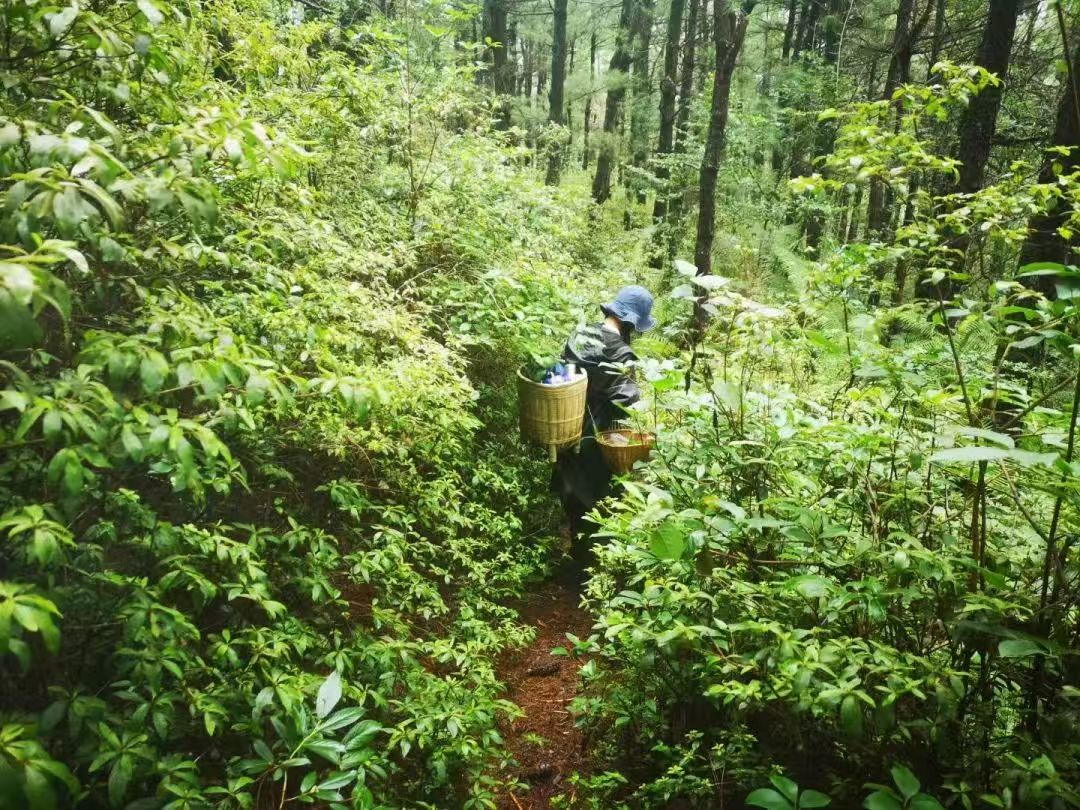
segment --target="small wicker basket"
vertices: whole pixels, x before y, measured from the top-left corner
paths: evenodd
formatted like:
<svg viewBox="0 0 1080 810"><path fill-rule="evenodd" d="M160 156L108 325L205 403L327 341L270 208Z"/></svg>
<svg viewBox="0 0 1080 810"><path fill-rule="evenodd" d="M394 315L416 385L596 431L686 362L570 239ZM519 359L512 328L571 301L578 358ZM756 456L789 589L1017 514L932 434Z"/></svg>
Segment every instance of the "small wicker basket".
<svg viewBox="0 0 1080 810"><path fill-rule="evenodd" d="M652 448L655 443L655 436L651 433L643 432L627 428L621 428L602 432L597 438L603 458L613 473L620 475L630 472L638 460L645 461L649 459ZM610 437L615 434L624 435L632 444L614 444L610 441Z"/></svg>
<svg viewBox="0 0 1080 810"><path fill-rule="evenodd" d="M528 379L518 370L518 389L521 432L524 438L534 441L547 449L550 461L554 462L560 449L577 445L581 440L584 421L588 379L586 373L571 382L555 385L544 385Z"/></svg>

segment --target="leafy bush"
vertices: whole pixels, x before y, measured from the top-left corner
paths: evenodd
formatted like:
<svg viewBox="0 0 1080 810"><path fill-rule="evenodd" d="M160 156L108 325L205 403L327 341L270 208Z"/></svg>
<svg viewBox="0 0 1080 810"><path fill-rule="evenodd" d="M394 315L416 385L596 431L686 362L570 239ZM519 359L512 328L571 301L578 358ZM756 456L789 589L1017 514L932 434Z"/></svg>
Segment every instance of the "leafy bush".
<svg viewBox="0 0 1080 810"><path fill-rule="evenodd" d="M484 99L470 90L468 66L446 71L413 57L416 43L446 36L412 19L346 33L327 21L288 24L263 0L167 5L152 1L57 8L26 1L7 5L6 95L0 109L4 255L0 267L0 447L0 651L1 707L0 798L12 806L250 807L293 802L323 806L490 806L504 752L497 723L518 710L500 697L494 656L530 638L506 604L544 566L545 522L522 519L542 483L541 469L497 434L480 434L480 397L509 413L511 389L484 368L520 355L521 345L569 327L564 310L586 291L566 250L538 259L584 222L512 163L513 149L488 133ZM513 288L536 296L524 318L502 293ZM528 267L539 261L569 264L559 283ZM447 181L465 166L488 168L461 185ZM518 224L536 234L534 244L511 239Z"/></svg>
<svg viewBox="0 0 1080 810"><path fill-rule="evenodd" d="M799 302L765 307L738 292L754 285L706 276L671 293L713 315L707 332L687 312L677 333L693 345L689 391L656 388L662 428L652 462L610 509L597 514L603 538L586 594L598 631L574 650L590 657L577 707L597 739L608 739L606 766L625 764L634 802L653 807L678 799L707 805L718 796L763 807L862 806L875 810L904 807L1076 807L1074 620L1072 535L1077 527L1075 435L1075 268L1048 263L1022 269L1021 280L995 283L987 300L920 300L894 309L879 305L897 290L883 268L920 267L932 284L966 281L949 262L945 228L982 233L1002 251L1014 250L1028 215L1075 193L1076 177L1062 176L1052 188L1021 181L1019 174L967 197L962 211L951 198L923 201L892 243L852 244L827 253L809 272ZM841 118L830 175L799 178L796 192L837 194L849 183L884 180L901 192L910 172L951 172L919 138L921 120L946 117L989 80L984 73L942 65L943 84L898 90L905 103L898 125L886 118L887 101L827 113ZM1059 293L1048 300L1020 282L1031 274L1051 275ZM1039 346L1040 366L1026 369L1020 351Z"/></svg>

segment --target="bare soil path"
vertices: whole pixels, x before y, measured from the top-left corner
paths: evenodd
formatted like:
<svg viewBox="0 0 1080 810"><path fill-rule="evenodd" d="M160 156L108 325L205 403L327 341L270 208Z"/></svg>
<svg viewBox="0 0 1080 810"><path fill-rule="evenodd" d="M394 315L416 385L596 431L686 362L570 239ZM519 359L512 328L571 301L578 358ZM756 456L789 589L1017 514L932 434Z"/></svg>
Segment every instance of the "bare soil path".
<svg viewBox="0 0 1080 810"><path fill-rule="evenodd" d="M566 633L587 637L591 624L588 616L579 606L579 593L571 586L553 580L530 594L520 608L522 622L535 627L537 636L529 647L507 653L499 663L499 677L507 686L507 697L523 709L524 715L503 729L507 745L519 765L515 775L526 787L499 797L499 810L538 810L549 808L552 798L568 789L567 778L576 771L581 772L586 765L583 733L575 726L569 705L576 693L582 661L563 656L551 656L550 651L556 647L567 647Z"/></svg>

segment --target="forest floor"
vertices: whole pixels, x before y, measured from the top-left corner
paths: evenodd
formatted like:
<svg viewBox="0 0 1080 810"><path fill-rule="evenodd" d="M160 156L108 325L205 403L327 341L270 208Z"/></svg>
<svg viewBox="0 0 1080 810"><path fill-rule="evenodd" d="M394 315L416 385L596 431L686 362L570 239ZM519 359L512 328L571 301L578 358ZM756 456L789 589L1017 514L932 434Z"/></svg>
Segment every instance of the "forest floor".
<svg viewBox="0 0 1080 810"><path fill-rule="evenodd" d="M575 772L582 772L586 765L585 741L582 732L574 723L569 704L576 694L582 660L549 654L554 647L567 647L566 632L585 638L591 627L590 617L579 607L580 595L575 584L552 580L528 596L520 607L522 622L535 628L536 638L527 647L507 653L499 663L498 676L507 687L506 697L522 708L523 714L503 729L507 745L518 765L515 775L525 787L500 797L498 807L502 810L539 810L550 807L551 799L567 790L567 778Z"/></svg>

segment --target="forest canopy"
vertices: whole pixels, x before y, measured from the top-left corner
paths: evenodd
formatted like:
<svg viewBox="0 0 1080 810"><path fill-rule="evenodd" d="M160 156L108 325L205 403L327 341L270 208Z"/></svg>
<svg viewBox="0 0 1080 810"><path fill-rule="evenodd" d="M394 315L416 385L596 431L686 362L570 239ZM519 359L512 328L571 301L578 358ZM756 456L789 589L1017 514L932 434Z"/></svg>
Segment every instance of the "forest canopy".
<svg viewBox="0 0 1080 810"><path fill-rule="evenodd" d="M0 807L179 808L865 807L869 810L1080 807L1080 462L1076 458L1080 363L1080 5L1068 0L202 0L6 0L0 20ZM569 595L589 630L549 627L526 609L565 562L546 456L519 437L515 379L521 365L550 356L625 283L653 291L660 327L633 342L642 401L626 418L657 445L592 515L592 553L584 583ZM573 696L557 709L580 746L519 731L529 712L510 699L507 660L559 634L552 665Z"/></svg>

